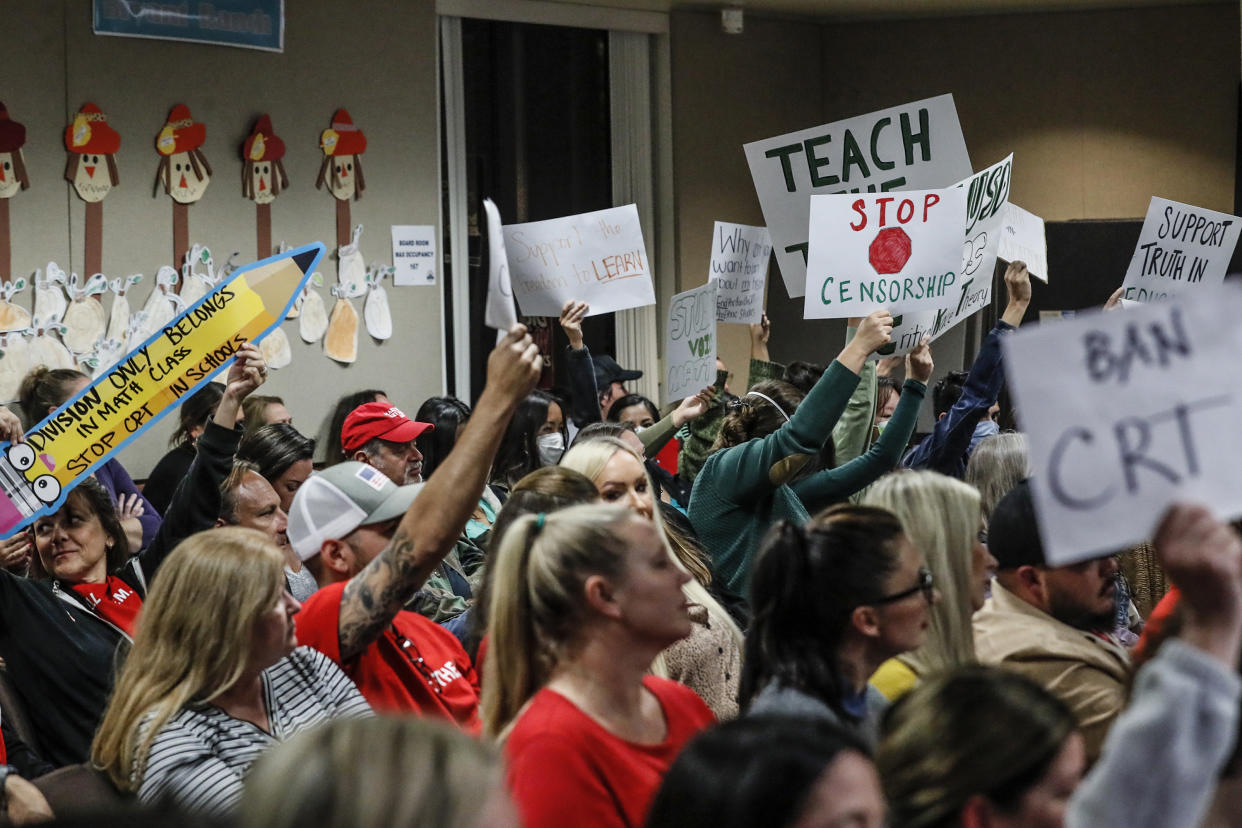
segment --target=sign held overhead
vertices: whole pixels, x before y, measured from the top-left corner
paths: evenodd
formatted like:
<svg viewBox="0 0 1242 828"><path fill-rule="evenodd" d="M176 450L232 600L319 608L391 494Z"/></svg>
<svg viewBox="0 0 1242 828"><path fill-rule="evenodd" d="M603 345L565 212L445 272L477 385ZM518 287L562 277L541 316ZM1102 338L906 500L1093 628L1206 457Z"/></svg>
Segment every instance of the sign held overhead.
<svg viewBox="0 0 1242 828"><path fill-rule="evenodd" d="M952 96L947 94L747 144L744 150L789 297L803 296L809 249L807 230L811 194L867 193L948 187L973 173Z"/></svg>
<svg viewBox="0 0 1242 828"><path fill-rule="evenodd" d="M563 304L571 299L588 302L591 315L656 304L650 268L636 206L630 205L566 217L504 226L504 237L514 294L523 315L558 317Z"/></svg>
<svg viewBox="0 0 1242 828"><path fill-rule="evenodd" d="M1004 339L1005 365L1022 426L1028 437L1033 489L1046 556L1053 566L1100 556L1146 540L1167 506L1178 500L1202 503L1224 519L1242 513L1242 490L1236 484L1238 456L1242 456L1242 435L1235 423L1242 396L1242 365L1235 357L1242 348L1242 331L1235 323L1242 310L1242 292L1225 285L1199 296L1141 306L1122 312L1085 314L1051 325L1025 329Z"/></svg>
<svg viewBox="0 0 1242 828"><path fill-rule="evenodd" d="M1131 301L1149 302L1198 291L1222 283L1242 229L1242 218L1153 196L1150 203L1137 246L1127 270L1123 285L1123 298Z"/></svg>

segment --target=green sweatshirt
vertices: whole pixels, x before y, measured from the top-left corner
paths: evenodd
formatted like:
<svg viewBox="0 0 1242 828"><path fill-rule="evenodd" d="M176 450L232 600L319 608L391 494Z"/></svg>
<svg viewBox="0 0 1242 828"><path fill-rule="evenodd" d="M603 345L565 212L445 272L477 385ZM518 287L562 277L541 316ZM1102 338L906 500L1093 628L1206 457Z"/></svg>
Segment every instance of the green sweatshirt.
<svg viewBox="0 0 1242 828"><path fill-rule="evenodd" d="M832 435L834 443L835 465L840 466L862 455L869 447L874 419L877 390L876 363L869 359L865 363L860 375L860 380L842 416L833 429ZM846 345L852 341L857 331L856 327L847 327Z"/></svg>
<svg viewBox="0 0 1242 828"><path fill-rule="evenodd" d="M709 455L696 479L687 513L704 547L711 553L716 573L732 591L746 595L753 559L768 528L782 519L805 524L813 511L840 500L895 467L913 430L926 385L910 379L906 384L909 403L905 393L880 441L866 454L836 469L823 470L790 485L772 480L773 467L788 457L817 454L843 412L860 378L835 359L786 424L771 434Z"/></svg>

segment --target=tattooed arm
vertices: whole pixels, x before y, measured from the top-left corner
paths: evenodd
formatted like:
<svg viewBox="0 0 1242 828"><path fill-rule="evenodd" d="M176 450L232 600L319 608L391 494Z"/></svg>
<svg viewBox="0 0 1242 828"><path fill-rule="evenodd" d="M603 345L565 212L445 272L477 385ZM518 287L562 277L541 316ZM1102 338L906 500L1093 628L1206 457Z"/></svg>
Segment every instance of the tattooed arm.
<svg viewBox="0 0 1242 828"><path fill-rule="evenodd" d="M453 448L430 481L425 484L398 525L390 544L345 586L339 616L340 661L345 662L360 654L390 623L412 593L421 586L454 545L478 502L501 438L518 403L530 393L540 373L541 359L537 348L522 325L517 325L503 338L488 358L487 383L471 416Z"/></svg>

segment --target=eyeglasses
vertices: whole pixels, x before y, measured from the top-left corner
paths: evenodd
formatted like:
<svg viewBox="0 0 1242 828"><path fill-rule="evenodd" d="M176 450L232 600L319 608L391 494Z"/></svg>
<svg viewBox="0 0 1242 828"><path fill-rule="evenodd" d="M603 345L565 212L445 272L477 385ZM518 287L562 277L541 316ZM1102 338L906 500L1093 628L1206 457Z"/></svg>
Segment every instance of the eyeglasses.
<svg viewBox="0 0 1242 828"><path fill-rule="evenodd" d="M934 601L934 580L932 572L927 567L921 567L918 571L918 580L915 586L907 590L867 602L872 605L879 605L891 603L902 600L922 591L925 600L930 604Z"/></svg>
<svg viewBox="0 0 1242 828"><path fill-rule="evenodd" d="M399 632L395 625L391 625L390 629L402 650L409 660L411 664L432 691L439 696L443 693L442 688L429 668L414 643Z"/></svg>

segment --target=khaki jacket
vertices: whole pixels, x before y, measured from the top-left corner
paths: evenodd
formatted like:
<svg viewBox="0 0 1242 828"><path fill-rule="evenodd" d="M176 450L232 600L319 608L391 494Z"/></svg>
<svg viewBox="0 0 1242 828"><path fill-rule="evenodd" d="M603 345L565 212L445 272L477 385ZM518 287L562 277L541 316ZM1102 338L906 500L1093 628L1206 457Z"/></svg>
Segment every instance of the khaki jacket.
<svg viewBox="0 0 1242 828"><path fill-rule="evenodd" d="M1019 672L1042 686L1066 704L1075 714L1084 737L1089 762L1094 762L1110 726L1124 705L1126 688L1130 673L1129 653L1110 637L1107 641L1097 635L1066 625L1027 603L994 581L991 596L973 620L976 654L981 663L1001 666Z"/></svg>

